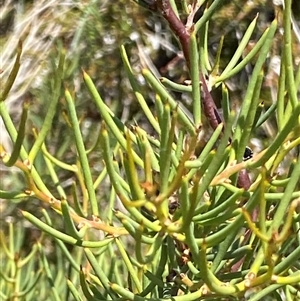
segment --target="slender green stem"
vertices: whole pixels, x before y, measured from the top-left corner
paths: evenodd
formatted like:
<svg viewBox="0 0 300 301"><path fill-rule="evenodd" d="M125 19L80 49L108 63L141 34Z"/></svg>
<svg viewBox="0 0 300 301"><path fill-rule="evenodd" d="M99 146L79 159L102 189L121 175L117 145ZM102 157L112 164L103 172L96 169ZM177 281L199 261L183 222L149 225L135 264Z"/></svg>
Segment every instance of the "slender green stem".
<svg viewBox="0 0 300 301"><path fill-rule="evenodd" d="M239 45L235 52L230 61L225 68L220 76L220 77L224 76L235 67L241 56L242 56L249 41L256 26L258 16L258 14L250 24L247 29L242 39L239 43Z"/></svg>
<svg viewBox="0 0 300 301"><path fill-rule="evenodd" d="M224 1L225 0L215 0L205 12L202 17L198 20L194 26L195 33L197 33L199 29L203 26L204 26L205 23L210 20L211 16L220 8Z"/></svg>
<svg viewBox="0 0 300 301"><path fill-rule="evenodd" d="M19 41L17 49L17 54L15 62L13 66L13 68L10 73L7 81L3 87L1 83L1 88L3 89L0 93L0 102L3 102L7 97L11 89L19 71L20 65L20 60L22 52L22 45L21 41Z"/></svg>
<svg viewBox="0 0 300 301"><path fill-rule="evenodd" d="M263 72L260 72L257 77L256 82L251 100L249 105L247 114L238 147L236 157L239 163L242 160L245 150L246 147L249 142L249 138L253 128L255 125L254 120L255 122L255 117L259 106L260 98L260 93L263 80L264 76ZM253 70L253 75L251 76L255 76Z"/></svg>
<svg viewBox="0 0 300 301"><path fill-rule="evenodd" d="M277 232L280 226L281 225L286 211L291 202L292 196L292 194L299 183L300 179L300 155L299 155L293 171L291 175L290 180L287 185L285 189L284 194L276 210L271 227L269 228L268 233L270 235L273 233Z"/></svg>
<svg viewBox="0 0 300 301"><path fill-rule="evenodd" d="M149 273L148 276L146 271L146 276L151 280L148 285L143 291L140 295L144 297L151 293L154 289L157 286L162 282L163 274L168 257L168 253L167 244L164 242L162 245L162 247L160 253L160 260L156 267L157 267L156 273L150 279Z"/></svg>
<svg viewBox="0 0 300 301"><path fill-rule="evenodd" d="M147 103L145 99L142 94L141 90L133 74L133 73L124 45L121 45L121 56L124 64L125 70L127 74L134 93L143 111L148 119L150 123L158 134L160 134L160 130L159 125Z"/></svg>
<svg viewBox="0 0 300 301"><path fill-rule="evenodd" d="M25 102L23 106L23 109L19 126L19 128L16 140L14 147L14 149L9 160L4 164L9 167L10 167L14 165L14 164L17 160L20 154L20 153L23 143L25 135L26 125L27 117L28 113L29 103L27 102Z"/></svg>
<svg viewBox="0 0 300 301"><path fill-rule="evenodd" d="M140 181L137 172L134 162L132 143L128 132L125 133L127 143L127 147L126 152L124 155L124 165L128 183L130 187L132 197L135 201L136 199L143 200L144 198L144 193L140 185Z"/></svg>
<svg viewBox="0 0 300 301"><path fill-rule="evenodd" d="M261 51L256 63L249 83L247 89L242 105L241 110L239 115L237 127L234 136L234 140L238 140L238 144L240 144L241 139L246 140L243 137L244 128L245 130L249 126L246 122L249 112L252 102L253 97L259 76L261 72L262 67L265 62L268 53L272 43L273 43L273 38L276 31L277 25L277 21L275 20L271 24L267 39L261 49ZM236 156L238 161L241 161L242 159L245 147L245 141L242 141L244 145L239 145L239 146L237 156ZM255 108L252 109L255 110ZM250 120L250 114L249 117Z"/></svg>
<svg viewBox="0 0 300 301"><path fill-rule="evenodd" d="M88 192L90 204L91 204L92 214L96 216L99 216L98 202L96 196L95 190L94 190L92 177L91 172L83 140L78 119L75 108L74 102L69 91L65 90L65 95L71 124L74 135L76 146L78 152L79 158L86 187Z"/></svg>
<svg viewBox="0 0 300 301"><path fill-rule="evenodd" d="M132 139L135 143L135 135L133 134L115 117L108 106L104 103L95 86L93 82L87 73L83 72L83 77L86 85L91 95L101 114L107 126L115 137L119 143L123 150L126 150L126 140L124 137L125 130L128 130ZM143 166L143 162L139 156L133 151L135 161L139 166Z"/></svg>
<svg viewBox="0 0 300 301"><path fill-rule="evenodd" d="M124 247L122 243L119 239L116 239L115 241L118 247L120 253L126 266L129 273L136 287L137 291L137 293L140 293L142 290L142 286L136 274L136 272Z"/></svg>
<svg viewBox="0 0 300 301"><path fill-rule="evenodd" d="M292 1L290 0L285 0L284 13L284 48L285 60L285 64L287 79L287 83L288 91L290 99L293 109L297 106L298 102L296 85L295 84L294 72L294 68L292 52L292 46L291 23L291 16L292 10L291 12Z"/></svg>
<svg viewBox="0 0 300 301"><path fill-rule="evenodd" d="M4 122L6 128L13 142L15 143L17 139L17 131L8 112L4 102L0 102L0 114ZM48 189L45 185L41 178L34 167L35 166L31 166L31 171L32 177L34 180L38 188L46 194L51 197L54 198L50 191ZM21 146L20 155L21 159L25 161L28 157L28 155L26 151L24 146Z"/></svg>
<svg viewBox="0 0 300 301"><path fill-rule="evenodd" d="M92 248L98 248L104 246L108 244L113 240L112 238L108 238L101 241L83 241L76 239L75 238L64 233L50 226L34 216L28 212L24 211L21 211L22 215L29 221L44 232L47 233L52 236L69 244Z"/></svg>
<svg viewBox="0 0 300 301"><path fill-rule="evenodd" d="M78 172L77 166L73 164L71 165L64 162L51 155L48 151L44 143L42 146L42 151L45 157L50 161L55 165L61 168L75 173Z"/></svg>
<svg viewBox="0 0 300 301"><path fill-rule="evenodd" d="M267 39L269 39L270 33L273 29L277 27L277 21L273 21L270 27L266 29L266 30L260 39L253 48L242 61L226 74L222 74L218 77L216 78L214 83L216 84L217 83L222 82L229 78L233 76L244 69L246 65L250 63L251 61L256 55L260 50L263 45L265 44Z"/></svg>
<svg viewBox="0 0 300 301"><path fill-rule="evenodd" d="M61 93L61 88L63 76L64 63L65 59L65 52L63 49L60 56L59 62L55 76L54 83L53 93L50 98L50 101L46 116L45 117L43 125L34 144L31 149L28 156L29 161L32 165L34 161L37 154L40 150L52 126L53 119L55 115L56 111L56 107Z"/></svg>
<svg viewBox="0 0 300 301"><path fill-rule="evenodd" d="M92 253L90 249L85 248L84 250L87 258L100 281L103 286L106 290L112 299L113 300L114 300L118 297L116 293L115 295L115 292L111 290L110 286L110 282L101 266L102 265L99 265L97 260L93 253Z"/></svg>
<svg viewBox="0 0 300 301"><path fill-rule="evenodd" d="M164 103L169 103L171 107L171 109L175 110L178 106L178 115L180 120L185 127L186 125L186 129L191 135L195 135L195 127L187 116L178 104L174 99L165 89L161 84L154 76L151 72L145 69L142 71L145 78L155 91L160 97Z"/></svg>
<svg viewBox="0 0 300 301"><path fill-rule="evenodd" d="M167 88L168 88L173 91L185 93L191 93L192 91L192 86L190 85L185 85L176 83L164 77L162 77L161 79L160 77L160 82Z"/></svg>
<svg viewBox="0 0 300 301"><path fill-rule="evenodd" d="M300 112L300 103L294 110L292 114L282 130L279 132L277 136L269 147L266 151L262 157L252 164L250 162L249 167L254 168L261 166L270 159L270 157L274 155L284 142L286 138L292 131L298 119Z"/></svg>
<svg viewBox="0 0 300 301"><path fill-rule="evenodd" d="M193 108L193 112L194 122L196 127L200 126L201 122L201 103L200 84L199 71L200 73L199 64L199 53L197 47L197 41L196 36L193 32L190 37L190 58L191 62L190 69L192 85L192 92Z"/></svg>
<svg viewBox="0 0 300 301"><path fill-rule="evenodd" d="M277 119L278 127L279 131L282 130L286 120L284 113L285 105L285 99L286 79L286 74L284 48L283 48L281 61L278 87L277 102L277 112L276 110L277 115Z"/></svg>
<svg viewBox="0 0 300 301"><path fill-rule="evenodd" d="M223 137L222 137L216 154L213 158L210 164L210 168L209 168L201 179L201 181L198 192L197 200L200 201L204 193L207 189L213 179L216 175L219 169L224 162L224 154L226 154L225 150L228 144L229 138L231 135L231 128L233 120L233 115L231 115L230 119L227 124L224 133ZM197 214L197 210L196 209L195 214L196 215Z"/></svg>
<svg viewBox="0 0 300 301"><path fill-rule="evenodd" d="M160 150L160 154L159 158L160 158L159 162L160 166L160 190L161 192L165 192L169 184L169 175L170 171L171 157L170 155L172 151L170 143L171 140L171 144L174 137L174 127L172 132L170 129L171 125L170 107L167 103L164 107L163 115L161 121L160 128L161 126L161 136L160 141L161 139Z"/></svg>

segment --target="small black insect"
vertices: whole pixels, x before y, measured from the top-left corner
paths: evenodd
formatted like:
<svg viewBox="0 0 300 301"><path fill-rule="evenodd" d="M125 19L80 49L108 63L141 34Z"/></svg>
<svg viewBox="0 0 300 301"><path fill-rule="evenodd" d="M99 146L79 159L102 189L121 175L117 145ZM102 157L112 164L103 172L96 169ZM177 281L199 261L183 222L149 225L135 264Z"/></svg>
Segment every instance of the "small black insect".
<svg viewBox="0 0 300 301"><path fill-rule="evenodd" d="M176 210L177 209L180 207L180 202L179 204L178 198L171 198L173 199L169 200L169 213L173 214Z"/></svg>
<svg viewBox="0 0 300 301"><path fill-rule="evenodd" d="M252 158L253 156L253 152L250 147L246 146L243 157L243 161L246 161Z"/></svg>

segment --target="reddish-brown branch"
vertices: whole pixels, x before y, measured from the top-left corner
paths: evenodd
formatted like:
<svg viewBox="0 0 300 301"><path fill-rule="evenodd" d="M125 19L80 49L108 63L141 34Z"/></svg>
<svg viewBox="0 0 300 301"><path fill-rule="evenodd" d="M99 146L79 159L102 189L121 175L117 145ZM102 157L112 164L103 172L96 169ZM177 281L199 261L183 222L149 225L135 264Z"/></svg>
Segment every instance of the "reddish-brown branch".
<svg viewBox="0 0 300 301"><path fill-rule="evenodd" d="M181 20L178 18L170 4L169 0L158 0L157 2L157 6L160 10L163 17L165 18L174 34L177 36L180 42L183 52L185 58L188 66L189 68L190 63L189 46L190 38L190 34Z"/></svg>
<svg viewBox="0 0 300 301"><path fill-rule="evenodd" d="M215 130L222 121L222 120L217 110L217 108L213 99L208 89L206 81L204 76L201 72L200 77L200 78L202 86L203 97L202 98L203 109L204 113L208 120L211 127Z"/></svg>
<svg viewBox="0 0 300 301"><path fill-rule="evenodd" d="M172 8L169 0L158 0L154 2L156 5L155 9L160 10L162 16L165 18L174 34L177 36L180 42L187 65L190 70L190 54L189 50L190 44L190 33L188 28L184 24L177 16ZM210 125L215 130L221 122L223 122L221 117L218 112L217 108L209 90L203 73L200 73L200 79L202 83L202 88L203 96L202 101L203 109L204 113L208 120ZM237 186L246 190L248 190L251 185L251 181L248 173L245 169L239 173L238 177Z"/></svg>
<svg viewBox="0 0 300 301"><path fill-rule="evenodd" d="M157 6L161 11L162 16L167 20L171 29L174 33L179 39L187 65L190 66L190 56L189 52L190 40L190 34L186 27L183 23L176 15L170 4L169 0L157 0ZM200 74L203 90L204 95L203 100L203 106L204 112L209 121L210 124L213 129L216 129L218 125L222 122L222 120L217 110L216 106L212 97L209 91L203 74Z"/></svg>

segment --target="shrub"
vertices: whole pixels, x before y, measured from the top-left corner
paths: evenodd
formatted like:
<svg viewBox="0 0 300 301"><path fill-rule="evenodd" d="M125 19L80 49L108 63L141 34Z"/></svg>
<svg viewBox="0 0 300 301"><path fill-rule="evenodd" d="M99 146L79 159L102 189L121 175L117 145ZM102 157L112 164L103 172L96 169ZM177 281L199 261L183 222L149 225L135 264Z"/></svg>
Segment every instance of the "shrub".
<svg viewBox="0 0 300 301"><path fill-rule="evenodd" d="M61 45L56 46L59 56L46 98L48 106L41 126L32 129L32 137L25 131L31 102L25 100L18 128L7 111L6 100L17 76L22 59L22 42L19 43L15 62L0 95L0 113L13 144L11 153L1 144L1 158L11 177L19 179L15 187L0 190L0 196L10 210L16 210L14 203L27 203L26 209L20 210L19 223L6 219L6 231L1 233L1 298L8 300L206 300L296 300L299 296L300 270L299 224L300 176L299 143L300 107L298 96L300 84L300 67L295 73L295 44L292 37L291 20L291 1L286 0L283 11L278 8L277 18L270 23L253 46L250 41L260 16L255 17L246 30L230 60L225 65L222 54L222 46L226 37L221 38L216 52L208 46L210 26L224 4L222 0L208 1L200 6L182 1L180 5L168 0L146 1L135 1L163 17L176 37L182 50L179 60L186 63L187 80L179 82L165 77L157 78L154 66L148 62L139 74L133 67L124 43L120 48L124 69L134 95L146 119L142 125L124 123L101 97L95 83L86 71L82 71L82 77L89 95L101 117L100 128L93 124L86 132L87 124L77 111L78 96L68 78L66 51ZM282 49L277 50L280 57L280 70L277 76L269 70L269 54L279 34L277 28L282 25L284 30ZM246 73L247 81L240 105L231 99L235 97L230 80ZM266 85L271 92L272 102L261 103ZM263 133L268 131L273 135L272 139L262 139ZM25 235L30 222L37 230ZM60 133L53 131L57 124L61 123ZM252 151L249 146L256 141L260 142Z"/></svg>

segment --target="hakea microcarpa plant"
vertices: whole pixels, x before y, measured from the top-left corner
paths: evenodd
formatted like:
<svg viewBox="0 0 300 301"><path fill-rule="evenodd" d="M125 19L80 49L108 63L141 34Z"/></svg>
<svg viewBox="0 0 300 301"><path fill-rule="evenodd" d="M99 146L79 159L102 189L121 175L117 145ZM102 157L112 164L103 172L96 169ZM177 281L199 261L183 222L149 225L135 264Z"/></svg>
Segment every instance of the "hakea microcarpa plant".
<svg viewBox="0 0 300 301"><path fill-rule="evenodd" d="M21 211L23 217L55 240L76 276L72 276L80 285L82 291L78 291L70 279L66 282L75 300L162 300L240 300L246 298L252 301L271 296L277 299L284 294L288 300L299 297L300 272L299 267L300 248L299 244L300 158L294 158L284 174L279 177L277 171L282 161L299 145L300 105L296 95L300 85L300 71L295 76L293 69L290 16L291 0L285 0L284 17L285 40L278 86L277 104L270 111L260 111L260 92L264 78L263 69L277 29L277 20L273 21L248 54L242 58L243 51L255 29L257 17L251 23L234 55L223 72L216 72L222 51L217 52L216 65L212 68L208 59L207 32L210 18L222 4L223 0L187 5L184 0L182 8L188 16L186 23L181 22L175 1L159 0L155 1L135 1L163 16L178 39L190 74L190 85L176 83L164 78L158 79L146 68L142 70L142 75L155 94L155 112L149 108L126 53L125 46L121 46L121 55L126 73L136 97L155 134L151 135L137 125L129 127L120 121L102 99L89 75L83 71L83 80L102 118L101 126L94 148L86 149L72 91L64 86L63 103L67 110L65 120L72 133L78 159L74 164L64 163L49 152L47 139L61 94L64 78L65 51L61 50L48 111L41 129L34 129L35 140L29 151L24 148L25 128L29 103L25 102L18 131L5 107L5 100L17 75L22 53L20 44L15 63L0 98L1 117L14 144L14 151L10 154L1 146L1 161L9 167L15 166L24 174L26 182L24 192L1 191L1 196L7 199L22 198L36 198L54 210L63 219L64 231L56 229L47 210L42 210L43 220L28 211ZM245 68L255 55L257 59L239 112L232 111L226 81ZM247 144L258 127L275 116L279 132L267 148L253 155ZM102 214L96 189L108 176L111 188L108 194L108 216ZM42 156L51 177L57 188L58 198L48 188L35 164L38 154ZM76 178L69 195L60 183L56 168L70 171ZM95 180L88 156L98 146L101 151L99 158L103 163L103 169ZM192 100L191 116L173 97L172 90L189 94ZM40 238L31 254L42 254L41 264L49 280L56 276L50 271ZM223 95L221 116L210 91L221 84ZM212 135L204 147L200 147L204 117L212 129ZM80 255L77 261L63 243L72 244ZM27 293L33 293L42 273L41 269ZM6 245L5 239L1 235L1 242L10 258L12 253ZM59 300L59 288L52 284L52 292ZM199 19L195 18L199 9L204 13ZM105 233L101 238L97 238L96 232Z"/></svg>

